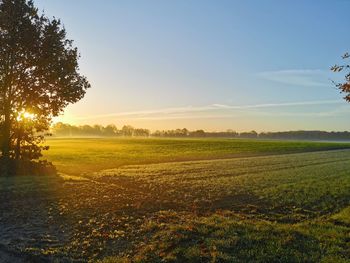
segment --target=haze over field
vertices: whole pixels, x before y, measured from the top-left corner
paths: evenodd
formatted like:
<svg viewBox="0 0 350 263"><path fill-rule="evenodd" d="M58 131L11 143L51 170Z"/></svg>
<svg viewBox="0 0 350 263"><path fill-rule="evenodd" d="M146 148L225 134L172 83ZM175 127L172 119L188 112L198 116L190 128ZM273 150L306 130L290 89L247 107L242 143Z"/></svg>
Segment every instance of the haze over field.
<svg viewBox="0 0 350 263"><path fill-rule="evenodd" d="M98 4L91 0L39 0L36 4L48 14L61 18L82 54L81 65L82 72L88 76L93 87L82 101L69 107L63 116L56 120L74 124L106 124L113 123L119 126L126 124L155 130L180 128L214 130L234 129L238 131L255 130L259 131L294 130L350 130L348 119L350 108L335 89L331 80L337 80L338 76L330 72L329 67L340 61L340 55L349 49L350 38L348 31L350 1L331 1L218 1L185 1L104 1Z"/></svg>

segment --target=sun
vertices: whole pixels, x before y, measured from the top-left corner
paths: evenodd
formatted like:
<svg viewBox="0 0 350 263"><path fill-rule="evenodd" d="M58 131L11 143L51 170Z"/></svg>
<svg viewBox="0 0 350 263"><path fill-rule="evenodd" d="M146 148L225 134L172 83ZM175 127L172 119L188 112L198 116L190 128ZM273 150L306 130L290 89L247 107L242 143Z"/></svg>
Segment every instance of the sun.
<svg viewBox="0 0 350 263"><path fill-rule="evenodd" d="M34 114L24 110L25 111L18 112L17 119L16 117L17 121L30 120L35 120L37 116L35 115L37 114Z"/></svg>

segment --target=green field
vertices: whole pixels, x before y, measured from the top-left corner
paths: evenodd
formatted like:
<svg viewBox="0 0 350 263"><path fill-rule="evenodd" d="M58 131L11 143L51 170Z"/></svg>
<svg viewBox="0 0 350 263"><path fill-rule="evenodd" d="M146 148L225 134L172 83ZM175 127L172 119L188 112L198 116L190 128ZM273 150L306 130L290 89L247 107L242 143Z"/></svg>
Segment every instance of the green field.
<svg viewBox="0 0 350 263"><path fill-rule="evenodd" d="M200 139L196 140L168 139L55 139L48 142L53 147L46 155L64 175L60 177L39 176L0 178L0 198L0 210L5 211L0 217L0 257L13 260L24 258L28 261L48 260L61 262L102 260L106 262L350 262L350 145L345 143L288 142L243 140Z"/></svg>
<svg viewBox="0 0 350 263"><path fill-rule="evenodd" d="M52 162L56 165L60 172L72 175L78 175L95 172L106 169L116 168L123 165L157 163L196 160L203 160L271 155L338 149L350 149L350 143L301 142L285 141L273 141L233 139L136 139L120 138L122 139L91 138L75 139L49 139L46 143L50 146L50 150L44 153L44 158Z"/></svg>

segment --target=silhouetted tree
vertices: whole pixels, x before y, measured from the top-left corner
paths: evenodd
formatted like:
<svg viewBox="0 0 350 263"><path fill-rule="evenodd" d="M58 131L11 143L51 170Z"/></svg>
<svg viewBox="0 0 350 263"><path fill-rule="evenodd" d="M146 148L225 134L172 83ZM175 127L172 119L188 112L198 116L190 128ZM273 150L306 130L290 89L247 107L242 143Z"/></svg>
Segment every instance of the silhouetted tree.
<svg viewBox="0 0 350 263"><path fill-rule="evenodd" d="M100 125L95 125L93 126L94 134L98 136L102 136L103 127Z"/></svg>
<svg viewBox="0 0 350 263"><path fill-rule="evenodd" d="M111 124L103 128L103 135L106 136L116 136L118 131L117 127L115 125Z"/></svg>
<svg viewBox="0 0 350 263"><path fill-rule="evenodd" d="M138 129L134 129L133 136L148 137L150 135L150 131L148 129L136 128Z"/></svg>
<svg viewBox="0 0 350 263"><path fill-rule="evenodd" d="M344 82L340 83L336 83L337 88L343 93L345 93L345 95L344 99L349 102L350 102L350 66L349 62L345 62L344 64L340 65L336 65L331 68L332 71L334 72L338 72L345 71L345 78ZM350 54L348 53L346 53L342 56L343 60L347 61L350 60Z"/></svg>
<svg viewBox="0 0 350 263"><path fill-rule="evenodd" d="M190 135L194 137L205 137L206 135L205 131L203 130L197 130L190 133Z"/></svg>
<svg viewBox="0 0 350 263"><path fill-rule="evenodd" d="M134 128L133 127L129 125L124 125L126 126L123 126L121 131L123 136L132 136L134 132Z"/></svg>
<svg viewBox="0 0 350 263"><path fill-rule="evenodd" d="M9 174L10 159L35 159L40 157L40 152L43 148L39 146L44 138L44 133L49 127L52 117L59 115L68 104L78 102L84 95L86 90L90 85L85 77L79 74L78 60L79 55L71 40L66 39L66 32L57 18L50 19L43 15L39 14L32 1L22 0L1 0L0 5L0 121L2 146L3 174Z"/></svg>
<svg viewBox="0 0 350 263"><path fill-rule="evenodd" d="M252 131L250 132L243 132L239 134L240 137L245 138L256 138L258 137L258 133L256 131Z"/></svg>

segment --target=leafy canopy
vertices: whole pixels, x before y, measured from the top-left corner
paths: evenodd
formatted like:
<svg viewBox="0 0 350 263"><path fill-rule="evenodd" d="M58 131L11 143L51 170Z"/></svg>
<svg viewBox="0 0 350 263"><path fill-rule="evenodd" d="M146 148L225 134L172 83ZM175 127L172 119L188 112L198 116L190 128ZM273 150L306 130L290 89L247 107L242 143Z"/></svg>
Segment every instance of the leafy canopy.
<svg viewBox="0 0 350 263"><path fill-rule="evenodd" d="M77 48L73 46L73 41L66 38L66 31L59 19L46 17L44 14L40 14L32 1L24 0L0 0L0 128L2 129L0 141L2 145L2 157L7 158L24 158L27 152L26 158L33 159L40 157L40 149L39 144L44 138L44 132L49 128L52 118L59 115L68 104L74 103L83 98L90 85L86 77L80 74L78 62L79 56Z"/></svg>
<svg viewBox="0 0 350 263"><path fill-rule="evenodd" d="M345 62L341 65L336 65L331 68L332 71L334 72L338 72L345 71L345 78L344 82L340 83L336 83L336 87L343 93L345 93L345 95L344 99L349 102L350 102L350 65L349 63L350 55L349 53L345 53L342 57Z"/></svg>

